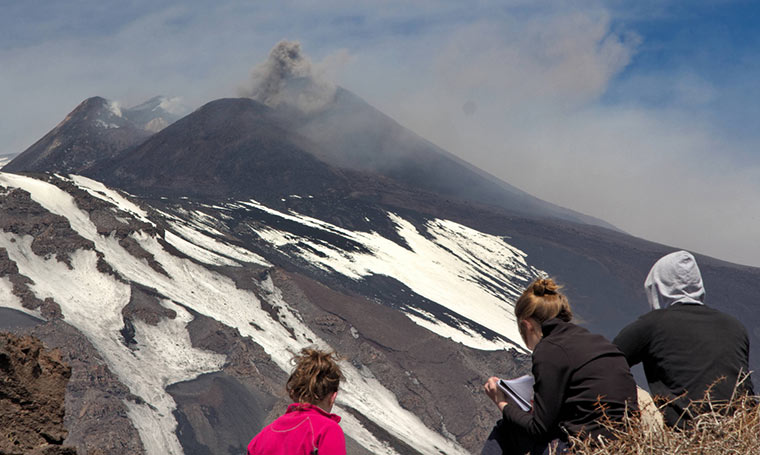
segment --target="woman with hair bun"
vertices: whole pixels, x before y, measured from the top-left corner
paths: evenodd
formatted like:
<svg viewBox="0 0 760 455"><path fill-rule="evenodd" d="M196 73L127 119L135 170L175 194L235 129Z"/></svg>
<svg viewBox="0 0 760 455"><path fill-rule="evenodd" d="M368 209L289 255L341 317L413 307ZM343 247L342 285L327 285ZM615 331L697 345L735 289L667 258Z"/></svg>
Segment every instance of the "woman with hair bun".
<svg viewBox="0 0 760 455"><path fill-rule="evenodd" d="M532 352L532 373L535 381L532 411L524 411L500 390L497 384L499 379L492 376L484 386L485 392L499 408L503 416L492 432L483 450L482 454L538 454L549 453L549 445L553 440L558 454L567 448L569 436L611 437L598 421L604 414L613 421L622 419L627 410L637 410L637 388L624 356L614 345L604 338L572 323L573 314L567 299L560 291L560 287L551 278L539 278L528 286L516 303L515 313L519 331L526 345Z"/></svg>
<svg viewBox="0 0 760 455"><path fill-rule="evenodd" d="M250 441L247 451L248 455L346 455L345 437L339 424L341 417L331 413L343 375L333 353L304 347L295 358L295 367L287 382L286 388L294 403L288 406L286 413L267 426Z"/></svg>

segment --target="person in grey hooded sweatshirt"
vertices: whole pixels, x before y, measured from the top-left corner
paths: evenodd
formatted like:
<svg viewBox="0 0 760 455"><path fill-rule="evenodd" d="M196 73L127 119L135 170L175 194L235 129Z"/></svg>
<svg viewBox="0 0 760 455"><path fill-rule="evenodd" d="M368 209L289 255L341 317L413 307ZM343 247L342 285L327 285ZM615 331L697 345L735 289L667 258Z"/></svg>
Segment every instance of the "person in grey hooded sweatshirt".
<svg viewBox="0 0 760 455"><path fill-rule="evenodd" d="M652 395L671 401L663 410L665 423L670 426L684 428L697 409L686 409L691 401L702 399L707 388L712 386L710 396L713 401L730 399L739 378L748 373L749 341L745 327L736 318L704 305L705 291L700 271L693 255L685 251L677 251L663 257L654 264L644 284L651 311L623 329L613 341L624 354L630 366L642 363ZM748 377L742 384L739 391L753 394L751 381Z"/></svg>

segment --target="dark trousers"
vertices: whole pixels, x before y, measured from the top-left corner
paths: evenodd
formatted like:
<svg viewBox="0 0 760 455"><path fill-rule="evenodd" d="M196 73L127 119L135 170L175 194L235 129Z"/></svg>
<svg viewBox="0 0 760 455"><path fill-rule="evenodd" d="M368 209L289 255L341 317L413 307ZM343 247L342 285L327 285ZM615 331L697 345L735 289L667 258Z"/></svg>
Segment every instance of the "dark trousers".
<svg viewBox="0 0 760 455"><path fill-rule="evenodd" d="M549 455L550 446L554 447L556 454L566 453L569 446L564 442L560 440L556 440L549 442L534 441L526 435L519 432L514 428L507 425L501 420L499 420L487 439L481 452L481 455L522 455L529 453L532 455Z"/></svg>

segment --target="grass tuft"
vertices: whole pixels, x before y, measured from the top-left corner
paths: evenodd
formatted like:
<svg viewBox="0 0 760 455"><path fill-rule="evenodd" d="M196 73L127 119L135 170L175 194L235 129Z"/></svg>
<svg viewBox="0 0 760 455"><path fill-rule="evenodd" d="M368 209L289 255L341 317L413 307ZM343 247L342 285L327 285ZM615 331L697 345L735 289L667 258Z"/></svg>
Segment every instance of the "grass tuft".
<svg viewBox="0 0 760 455"><path fill-rule="evenodd" d="M577 455L632 455L657 454L702 455L735 455L760 454L760 397L741 394L735 391L730 400L721 402L711 399L709 388L702 400L692 402L690 408L696 416L685 429L675 429L655 422L651 410L634 413L621 422L615 422L605 419L602 423L617 439L596 441L589 438L582 439L570 437L572 448L571 453ZM736 387L749 379L745 376ZM660 411L666 404L659 406Z"/></svg>

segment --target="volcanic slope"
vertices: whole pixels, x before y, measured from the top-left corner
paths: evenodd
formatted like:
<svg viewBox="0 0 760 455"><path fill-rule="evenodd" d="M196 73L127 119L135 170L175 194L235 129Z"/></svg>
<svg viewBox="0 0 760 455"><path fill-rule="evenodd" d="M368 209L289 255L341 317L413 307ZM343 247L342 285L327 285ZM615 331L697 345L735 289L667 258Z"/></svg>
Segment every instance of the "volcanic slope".
<svg viewBox="0 0 760 455"><path fill-rule="evenodd" d="M580 324L611 339L626 325L648 310L642 284L653 262L676 248L650 242L608 229L558 220L523 218L480 205L444 200L430 193L412 192L385 185L375 189L368 178L365 191L333 199L322 199L306 194L284 194L270 207L254 200L214 203L196 203L197 219L188 219L184 211L167 207L166 214L207 229L220 224L247 245L254 245L276 264L305 275L335 289L366 296L389 307L399 309L427 327L440 326L440 333L470 346L487 349L499 348L501 335L518 340L513 323L489 318L502 313L498 307L511 306L528 280L544 271L562 282ZM760 316L754 296L760 277L760 269L733 264L696 254L708 292L707 304L740 318L747 327L752 345L760 345ZM439 259L422 262L416 253L425 250L435 257L437 251L457 258L456 264ZM760 350L751 350L750 365L753 370L760 368ZM492 245L503 242L513 248L513 254ZM395 261L378 265L377 257L386 256ZM461 281L479 286L477 290L461 285ZM647 388L640 370L637 379Z"/></svg>
<svg viewBox="0 0 760 455"><path fill-rule="evenodd" d="M512 305L521 288L542 269L561 276L586 275L597 287L569 281L568 293L582 319L610 325L616 313L632 318L619 303L627 300L625 272L642 275L663 247L612 233L620 238L581 231L577 225L540 225L534 220L482 219L480 231L453 221L398 209L385 214L397 231L397 238L348 229L299 213L296 207L308 205L314 197L289 195L286 209L273 208L251 199L210 204L185 198L140 206L91 179L50 177L48 182L1 173L3 221L0 249L2 306L48 321L32 329L45 335L47 344L62 347L76 369L71 392L77 398L66 413L81 417L70 422L69 433L92 448L114 449L113 435L135 434L136 440L123 441L151 453L238 453L261 426L281 412L286 401L281 388L290 365L287 358L301 346L312 344L335 348L346 357L347 383L340 395L339 408L354 453L457 453L477 451L495 417L479 386L491 372L510 376L527 370L526 359L515 339ZM699 257L708 286L725 272L737 277L722 284L736 296L742 282L758 272ZM94 370L104 379L91 386L104 390L86 398L79 391ZM510 239L485 232L490 223L514 228ZM105 410L128 417L96 428ZM570 248L536 240L543 237L576 239ZM752 314L747 307L743 320L751 327ZM604 265L623 274L614 278ZM608 247L617 254L601 255ZM606 307L596 301L599 291ZM524 245L534 254L514 247Z"/></svg>
<svg viewBox="0 0 760 455"><path fill-rule="evenodd" d="M335 348L349 359L342 364L347 380L340 393L337 409L354 453L464 453L478 448L492 423L492 411L480 389L483 371L498 370L509 376L526 370L524 349L512 339L515 334L497 335L482 325L488 312L505 327L513 326L508 306L496 304L499 295L511 295L536 272L525 263L525 256L498 237L486 235L445 220L431 220L421 232L399 214L385 213L409 248L375 234L353 233L304 216L280 212L249 199L212 206L183 200L161 207L139 206L92 179L49 176L48 181L0 173L4 225L0 240L3 262L0 290L4 311L20 311L46 322L31 330L44 332L50 345L65 339L66 354L81 368L115 378L103 386L123 397L109 406L123 406L128 419L110 423L102 444L135 431L146 453L238 453L253 434L285 405L282 388L291 355L306 344ZM297 226L314 234L300 247L320 255L355 253L353 258L317 261L297 272L284 258L292 248L280 242L289 235L276 226ZM387 273L385 286L410 295L400 311L345 288L377 273ZM70 422L69 434L82 434L79 425L91 425L89 409L101 408L98 400L77 400L70 413L81 417ZM458 305L435 291L447 286L463 296L479 292L487 302ZM346 283L343 289L331 289L310 277L322 273ZM474 344L515 349L489 352L473 349L448 339L453 336ZM487 252L506 261L488 268L473 256ZM413 282L403 275L409 261L425 265ZM430 307L443 308L451 317L443 321L430 317ZM89 343L95 351L86 356L69 345ZM510 269L493 282L495 268ZM255 235L259 242L244 243L243 236ZM92 451L99 440L91 437L87 443ZM500 281L508 281L510 286L497 291ZM427 302L427 309L415 307L414 302ZM304 259L292 254L293 264ZM40 226L40 216L51 228Z"/></svg>
<svg viewBox="0 0 760 455"><path fill-rule="evenodd" d="M269 199L284 192L320 194L326 191L348 193L349 189L344 175L305 150L314 147L298 135L288 130L269 107L249 99L221 99L207 104L158 133L135 149L121 155L114 160L103 161L97 169L87 174L115 186L144 195L161 196L199 196L215 198L254 196Z"/></svg>

